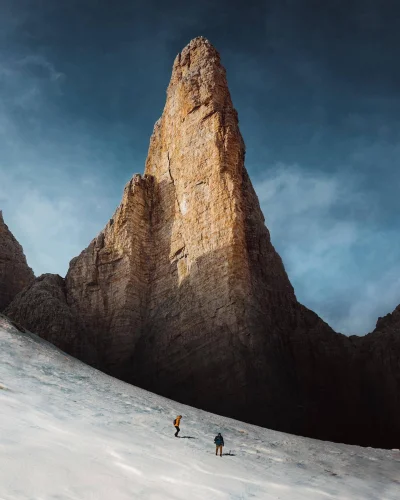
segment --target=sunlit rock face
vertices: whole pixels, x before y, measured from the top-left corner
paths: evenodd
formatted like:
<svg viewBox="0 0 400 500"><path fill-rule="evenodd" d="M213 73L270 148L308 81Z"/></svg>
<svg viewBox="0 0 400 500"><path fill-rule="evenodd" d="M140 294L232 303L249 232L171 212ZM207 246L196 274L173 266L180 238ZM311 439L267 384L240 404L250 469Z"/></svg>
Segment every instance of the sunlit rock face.
<svg viewBox="0 0 400 500"><path fill-rule="evenodd" d="M248 354L258 348L250 324L256 322L268 288L272 294L271 299L295 302L294 294L280 259L271 245L258 202L244 167L245 148L238 126L237 114L233 107L227 84L225 72L217 52L206 39L199 38L192 41L175 60L164 111L153 132L145 172L154 178L152 221L153 253L149 299L143 332L133 358L133 380L170 396L179 389L179 398L204 407L208 405L223 412L228 404L231 412L246 405L249 395L245 389L257 371ZM263 277L259 276L259 264L265 262ZM267 289L258 290L260 280L268 284Z"/></svg>
<svg viewBox="0 0 400 500"><path fill-rule="evenodd" d="M5 223L0 209L0 311L3 311L11 302L17 294L33 281L34 277L34 273L28 265L22 248Z"/></svg>
<svg viewBox="0 0 400 500"><path fill-rule="evenodd" d="M153 186L153 179L136 175L125 187L121 204L104 229L79 256L71 261L66 280L67 299L72 311L81 321L85 329L85 341L94 347L95 352L96 366L110 373L121 377L125 376L136 342L141 334L148 301L149 273L152 248L150 240L150 228ZM84 360L91 361L83 354Z"/></svg>
<svg viewBox="0 0 400 500"><path fill-rule="evenodd" d="M125 188L121 204L105 228L78 257L72 260L63 288L69 312L74 319L67 328L79 329L79 339L74 348L77 356L111 374L168 397L200 408L279 430L325 439L375 446L398 447L400 443L400 356L398 315L378 323L377 330L365 338L346 337L336 333L314 313L298 303L282 262L271 243L258 200L244 165L245 150L219 54L206 39L200 37L191 41L175 59L164 111L153 130L144 176L135 175Z"/></svg>

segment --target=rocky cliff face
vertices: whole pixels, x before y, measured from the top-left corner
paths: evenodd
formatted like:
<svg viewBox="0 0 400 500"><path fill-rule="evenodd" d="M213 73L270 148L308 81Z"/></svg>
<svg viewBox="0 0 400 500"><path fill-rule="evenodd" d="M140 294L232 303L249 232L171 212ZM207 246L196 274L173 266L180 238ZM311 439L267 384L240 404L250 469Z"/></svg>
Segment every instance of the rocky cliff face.
<svg viewBox="0 0 400 500"><path fill-rule="evenodd" d="M381 446L393 446L400 441L399 333L397 320L383 321L377 331L364 339L348 338L336 333L316 315L298 303L280 258L273 247L254 191L244 165L245 149L218 52L203 38L196 38L175 59L164 112L154 128L144 176L135 176L125 189L121 205L100 235L71 263L63 293L72 320L62 326L75 339L73 329L79 329L79 342L73 346L79 357L118 377L171 398L202 408L264 426L323 439ZM12 304L14 319L24 322L16 304Z"/></svg>
<svg viewBox="0 0 400 500"><path fill-rule="evenodd" d="M153 132L145 172L154 178L151 230L153 244L148 303L143 329L131 357L131 381L141 386L201 408L297 433L324 432L318 419L332 419L336 405L344 407L346 402L331 381L331 372L346 356L346 338L337 335L316 316L298 304L281 260L271 243L258 201L244 166L245 149L227 85L225 73L216 50L205 39L195 39L175 60L164 111ZM314 400L319 397L323 408L316 411ZM350 415L345 410L343 420Z"/></svg>
<svg viewBox="0 0 400 500"><path fill-rule="evenodd" d="M358 381L357 393L359 414L359 424L355 436L362 442L371 446L393 448L399 448L400 442L400 426L398 417L400 409L400 304L393 312L378 320L376 328L373 332L363 337L352 337L353 341L357 347L354 358L353 375ZM363 414L369 417L361 419ZM363 436L368 436L368 440Z"/></svg>
<svg viewBox="0 0 400 500"><path fill-rule="evenodd" d="M253 292L257 285L252 267L258 259L269 261L262 271L274 300L282 299L284 308L295 302L294 293L279 257L270 243L258 203L244 167L245 148L238 126L237 114L232 105L225 74L216 50L204 39L195 39L175 60L163 115L156 125L151 139L145 172L154 178L153 208L151 225L154 247L148 305L143 330L132 359L134 382L172 397L179 386L178 398L194 405L233 415L246 405L249 395L245 388L257 372L247 352L258 337L250 325L257 322L257 311L260 307Z"/></svg>
<svg viewBox="0 0 400 500"><path fill-rule="evenodd" d="M66 289L71 310L82 322L85 328L85 341L94 346L98 366L105 371L119 377L126 378L130 358L143 327L143 320L148 302L149 264L153 250L150 240L150 227L153 190L153 179L146 176L135 175L125 188L121 204L105 228L81 255L71 261L69 271L66 278Z"/></svg>
<svg viewBox="0 0 400 500"><path fill-rule="evenodd" d="M88 339L84 332L83 326L74 315L67 303L65 282L63 278L57 275L45 274L37 278L18 294L12 303L5 309L4 314L22 325L29 330L36 333L46 340L52 343L69 354L79 357L85 356L93 365L97 359L92 356L96 353L93 348L87 346Z"/></svg>
<svg viewBox="0 0 400 500"><path fill-rule="evenodd" d="M21 290L33 281L34 277L33 271L27 264L26 259L21 246L10 231L4 221L1 210L0 213L0 311L4 310Z"/></svg>

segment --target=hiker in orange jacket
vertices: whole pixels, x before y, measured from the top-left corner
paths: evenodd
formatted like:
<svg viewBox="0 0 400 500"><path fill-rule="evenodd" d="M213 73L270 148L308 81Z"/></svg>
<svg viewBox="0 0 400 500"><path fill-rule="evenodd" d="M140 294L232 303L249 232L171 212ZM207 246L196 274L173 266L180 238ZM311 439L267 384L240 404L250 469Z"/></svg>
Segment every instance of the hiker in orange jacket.
<svg viewBox="0 0 400 500"><path fill-rule="evenodd" d="M182 416L180 415L178 415L176 419L174 421L174 425L176 429L175 437L179 437L178 434L180 432L180 428L179 427Z"/></svg>

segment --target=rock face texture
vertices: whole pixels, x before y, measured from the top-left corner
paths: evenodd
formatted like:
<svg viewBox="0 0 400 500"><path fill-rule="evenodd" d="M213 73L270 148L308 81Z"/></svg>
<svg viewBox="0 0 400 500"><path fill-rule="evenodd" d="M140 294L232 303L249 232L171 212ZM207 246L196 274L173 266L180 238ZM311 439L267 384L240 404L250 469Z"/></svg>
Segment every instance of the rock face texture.
<svg viewBox="0 0 400 500"><path fill-rule="evenodd" d="M281 260L272 245L258 201L244 166L245 149L227 85L225 73L216 50L205 39L195 39L175 60L164 111L153 132L145 172L154 179L151 227L152 248L149 274L151 278L142 332L135 346L130 363L131 375L128 380L148 389L205 409L296 433L323 433L328 420L338 413L333 408L345 405L344 397L331 382L331 371L341 364L347 352L346 339L338 336L315 315L298 304ZM317 412L315 398L323 399ZM320 384L324 385L325 395L321 396ZM350 413L343 411L343 421ZM322 417L324 424L317 423Z"/></svg>
<svg viewBox="0 0 400 500"><path fill-rule="evenodd" d="M32 328L34 317L30 316L29 328L46 335L46 321L54 327L54 343L60 344L63 334L70 337L76 356L115 376L184 403L267 427L323 439L376 446L398 447L400 443L400 356L398 311L378 323L377 330L365 338L348 338L335 332L314 313L298 303L282 262L272 245L257 198L244 165L245 149L218 52L202 37L192 40L175 60L164 112L154 128L143 178L137 174L126 186L121 204L103 231L71 264L65 282L58 282L56 303L64 323L60 329L52 316ZM9 308L10 316L27 327L30 307L21 306L21 294ZM30 288L47 286L53 278L47 278Z"/></svg>
<svg viewBox="0 0 400 500"><path fill-rule="evenodd" d="M367 439L362 439L363 436L370 436L370 446L393 448L399 448L400 440L400 426L398 417L400 409L400 304L393 312L378 320L375 331L363 337L352 337L357 347L353 369L353 373L358 382L357 392L360 414L368 415L368 418L360 419L356 435L361 442L367 443Z"/></svg>
<svg viewBox="0 0 400 500"><path fill-rule="evenodd" d="M87 342L94 346L97 361L96 366L109 373L125 379L130 368L129 362L136 343L142 331L148 302L149 266L150 255L154 251L150 239L150 227L153 188L153 179L135 175L125 188L122 201L111 220L100 234L79 257L72 260L66 279L66 286L70 307L75 316L80 318L85 328Z"/></svg>
<svg viewBox="0 0 400 500"><path fill-rule="evenodd" d="M34 280L34 274L31 268L27 264L26 259L21 246L9 230L3 219L2 213L0 210L0 311L4 310L21 290Z"/></svg>
<svg viewBox="0 0 400 500"><path fill-rule="evenodd" d="M4 314L29 330L36 333L46 340L52 343L69 354L80 357L85 356L88 361L94 364L96 360L94 348L87 348L88 339L81 324L72 312L67 303L66 296L66 289L64 279L57 275L45 274L36 279L20 293L16 297L12 303L5 309Z"/></svg>

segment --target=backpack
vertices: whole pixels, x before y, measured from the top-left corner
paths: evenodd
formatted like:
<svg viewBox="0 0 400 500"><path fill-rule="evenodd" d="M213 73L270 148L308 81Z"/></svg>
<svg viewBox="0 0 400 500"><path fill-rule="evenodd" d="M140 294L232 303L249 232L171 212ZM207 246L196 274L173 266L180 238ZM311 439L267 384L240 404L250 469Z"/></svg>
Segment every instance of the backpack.
<svg viewBox="0 0 400 500"><path fill-rule="evenodd" d="M176 420L175 418L173 422L174 426L176 425Z"/></svg>
<svg viewBox="0 0 400 500"><path fill-rule="evenodd" d="M214 440L214 443L218 446L222 445L223 440L222 436L216 436Z"/></svg>

